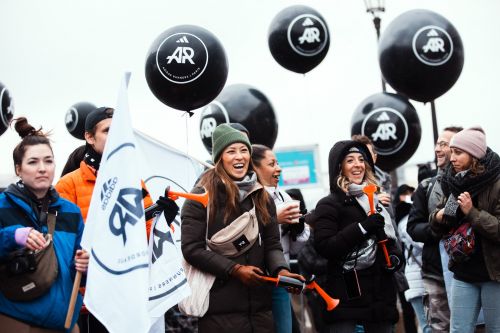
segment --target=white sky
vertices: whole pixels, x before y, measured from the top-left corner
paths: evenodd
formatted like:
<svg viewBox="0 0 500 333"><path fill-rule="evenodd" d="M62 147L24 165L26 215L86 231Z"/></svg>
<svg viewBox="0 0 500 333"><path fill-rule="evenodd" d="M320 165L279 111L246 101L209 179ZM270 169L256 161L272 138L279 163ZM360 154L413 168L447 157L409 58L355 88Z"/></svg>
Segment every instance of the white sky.
<svg viewBox="0 0 500 333"><path fill-rule="evenodd" d="M321 169L326 172L328 151L335 142L350 137L351 115L362 100L370 95L381 91L375 32L370 15L366 13L362 0L331 0L298 2L281 0L256 0L252 1L222 0L145 1L103 0L72 1L64 0L2 0L0 7L0 81L6 85L14 99L16 116L26 116L33 125L53 130L54 147L59 174L70 152L81 143L67 132L64 121L66 110L75 102L86 101L99 105L115 106L120 78L124 70L132 71L129 95L133 126L162 141L203 160L209 157L199 138L199 109L192 118L183 117L182 112L167 108L151 94L144 77L145 57L151 43L164 30L179 24L194 24L208 29L220 39L225 48L229 62L229 75L227 84L244 83L255 86L271 100L278 118L279 132L275 147L297 145L320 144ZM500 71L500 19L500 0L386 0L386 11L382 17L382 32L392 19L405 11L416 8L430 9L441 14L453 23L461 35L465 52L465 64L460 79L450 91L436 101L439 128L454 124L466 127L479 124L486 130L488 145L498 152L500 134L498 98ZM323 15L329 27L331 39L328 55L320 65L304 76L286 70L274 61L267 46L267 33L271 20L282 9L295 3L313 7ZM433 158L433 139L429 105L413 102L418 111L422 127L422 141L410 164L428 161ZM14 130L8 130L0 139L0 175L13 174L12 151L19 139Z"/></svg>

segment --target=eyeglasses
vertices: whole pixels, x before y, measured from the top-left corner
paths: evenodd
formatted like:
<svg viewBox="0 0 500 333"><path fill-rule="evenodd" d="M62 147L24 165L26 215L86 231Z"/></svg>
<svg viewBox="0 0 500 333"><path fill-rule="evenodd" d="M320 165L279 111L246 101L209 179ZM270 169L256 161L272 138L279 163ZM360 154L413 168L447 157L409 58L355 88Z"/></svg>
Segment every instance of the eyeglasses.
<svg viewBox="0 0 500 333"><path fill-rule="evenodd" d="M449 143L445 141L440 141L436 143L435 146L436 147L440 146L439 147L440 149L441 147L441 149L449 146Z"/></svg>

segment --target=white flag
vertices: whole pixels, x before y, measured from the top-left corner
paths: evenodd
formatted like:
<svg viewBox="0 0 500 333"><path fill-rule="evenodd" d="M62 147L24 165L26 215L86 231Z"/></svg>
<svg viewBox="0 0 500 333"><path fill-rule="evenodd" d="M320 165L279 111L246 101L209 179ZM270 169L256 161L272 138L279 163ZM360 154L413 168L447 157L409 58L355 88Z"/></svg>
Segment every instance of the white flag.
<svg viewBox="0 0 500 333"><path fill-rule="evenodd" d="M120 87L117 106L112 121L92 197L81 246L90 253L90 262L88 268L86 290L84 302L91 313L112 333L135 333L148 332L151 325L148 305L149 267L149 254L146 233L141 184L141 177L137 168L138 158L136 141L134 137L129 114L126 81L126 76Z"/></svg>
<svg viewBox="0 0 500 333"><path fill-rule="evenodd" d="M151 317L155 318L163 316L168 309L177 304L183 299L189 296L191 293L184 271L181 260L182 256L181 252L176 243L171 230L168 225L162 213L155 221L150 236L150 251L151 255L150 270L149 297L149 307Z"/></svg>

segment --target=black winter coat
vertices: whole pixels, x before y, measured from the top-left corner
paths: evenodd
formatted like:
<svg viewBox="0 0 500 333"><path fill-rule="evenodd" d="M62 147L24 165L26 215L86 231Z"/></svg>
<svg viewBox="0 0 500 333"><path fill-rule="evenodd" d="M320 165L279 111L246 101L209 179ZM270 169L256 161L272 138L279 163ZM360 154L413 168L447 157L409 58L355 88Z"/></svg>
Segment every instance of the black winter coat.
<svg viewBox="0 0 500 333"><path fill-rule="evenodd" d="M362 294L360 298L349 300L347 296L345 283L343 279L343 265L345 256L366 240L368 236L363 234L357 224L367 218L366 214L356 200L351 200L343 193L334 193L320 200L316 207L315 213L317 218L315 232L315 242L317 251L328 260L327 283L325 289L332 297L340 299L340 305L334 310L327 313L325 318L327 322L350 320L373 322L397 322L398 314L396 306L397 288L392 274L384 270L385 261L382 251L377 250L376 262L369 268L357 271Z"/></svg>
<svg viewBox="0 0 500 333"><path fill-rule="evenodd" d="M255 266L274 275L282 268L289 269L282 252L274 202L270 199L268 208L272 218L268 225L259 224L260 241L256 241L250 250L235 258L228 258L211 251L205 250L205 241L207 209L197 202L188 200L184 203L181 214L182 224L181 241L184 258L195 267L215 275L216 279L210 291L209 308L204 317L200 319L199 326L200 332L213 332L217 333L230 332L246 333L255 332L274 332L274 326L272 320L272 286L266 285L255 287L248 287L228 274L236 264ZM224 188L222 186L217 194L215 221L208 226L208 238L226 226L223 221L224 211L226 200ZM256 192L252 192L241 204L239 214L231 217L231 222L243 213L252 209L253 205L251 198ZM194 193L202 193L203 189L195 187ZM260 188L256 191L265 191L259 183Z"/></svg>
<svg viewBox="0 0 500 333"><path fill-rule="evenodd" d="M385 271L385 260L382 251L378 250L375 262L369 268L357 271L362 297L349 300L347 296L345 283L343 279L343 264L347 255L358 248L369 236L364 234L359 227L358 223L364 221L367 217L365 212L355 199L347 196L336 184L337 177L340 173L340 167L344 157L353 146L362 151L366 161L373 167L373 162L367 147L363 144L351 141L340 141L330 150L329 161L330 195L320 200L315 208L315 247L319 254L328 259L326 292L332 297L340 299L340 304L333 311L325 312L325 320L329 323L348 320L355 320L359 322L398 322L398 312L396 307L397 287L392 274ZM389 252L398 253L395 244L387 243Z"/></svg>
<svg viewBox="0 0 500 333"><path fill-rule="evenodd" d="M413 201L413 205L408 218L407 227L407 232L414 241L424 243L422 254L422 277L431 278L436 280L443 281L443 272L439 244L441 236L432 231L429 221L429 217L438 204L442 199L442 192L439 184L441 176L436 177L423 180L419 185L412 197Z"/></svg>

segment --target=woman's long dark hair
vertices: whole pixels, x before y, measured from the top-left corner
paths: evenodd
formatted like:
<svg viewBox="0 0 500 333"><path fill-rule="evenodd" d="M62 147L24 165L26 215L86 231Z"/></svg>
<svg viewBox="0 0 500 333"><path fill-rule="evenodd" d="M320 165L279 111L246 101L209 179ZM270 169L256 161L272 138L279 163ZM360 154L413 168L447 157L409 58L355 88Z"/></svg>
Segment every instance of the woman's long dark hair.
<svg viewBox="0 0 500 333"><path fill-rule="evenodd" d="M20 118L14 119L15 123L14 127L16 131L23 140L14 148L13 155L14 166L21 165L28 146L32 146L36 145L43 144L47 145L51 150L53 152L50 142L46 134L42 132L42 128L36 129L31 125L30 125L25 117L18 117Z"/></svg>
<svg viewBox="0 0 500 333"><path fill-rule="evenodd" d="M222 159L220 157L214 168L207 171L205 173L200 180L199 185L204 187L209 194L209 223L215 220L217 195L223 185L224 186L226 195L226 203L224 217L224 223L228 223L230 216L233 216L238 213L239 197L239 191L238 187L223 167ZM270 222L271 217L268 210L269 197L267 192L263 189L255 193L254 201L256 210L261 221L264 225ZM249 170L253 170L253 166L251 160L249 161Z"/></svg>

